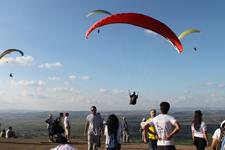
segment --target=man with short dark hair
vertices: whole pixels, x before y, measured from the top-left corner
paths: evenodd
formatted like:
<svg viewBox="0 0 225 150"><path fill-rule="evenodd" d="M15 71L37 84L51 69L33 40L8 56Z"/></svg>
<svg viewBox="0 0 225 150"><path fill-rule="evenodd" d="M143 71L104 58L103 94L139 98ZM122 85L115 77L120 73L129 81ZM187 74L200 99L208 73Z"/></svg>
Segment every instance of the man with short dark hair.
<svg viewBox="0 0 225 150"><path fill-rule="evenodd" d="M169 115L168 116L168 112L170 108L170 104L167 102L161 102L160 104L160 108L161 114L152 119L152 122L148 123L145 128L147 130L149 126L154 125L157 132L158 138L157 146L157 150L175 150L174 142L172 141L172 137L178 132L180 131L180 125L178 121L173 117ZM147 141L146 139L145 137L145 141Z"/></svg>
<svg viewBox="0 0 225 150"><path fill-rule="evenodd" d="M90 113L86 118L85 128L84 135L85 136L89 137L88 138L88 150L97 150L98 148L99 142L98 144L99 140L99 137L103 128L103 120L100 114L101 113L97 113L97 108L94 106L92 106L90 110L91 111L91 115Z"/></svg>

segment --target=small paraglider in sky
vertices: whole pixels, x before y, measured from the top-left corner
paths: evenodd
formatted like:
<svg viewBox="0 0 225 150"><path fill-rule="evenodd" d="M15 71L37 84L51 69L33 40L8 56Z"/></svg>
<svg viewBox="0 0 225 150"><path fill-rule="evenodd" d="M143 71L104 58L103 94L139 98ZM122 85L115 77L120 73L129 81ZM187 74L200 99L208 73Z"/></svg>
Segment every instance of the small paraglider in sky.
<svg viewBox="0 0 225 150"><path fill-rule="evenodd" d="M178 37L180 40L187 36L188 35L194 33L199 33L200 31L201 30L190 28L192 29L188 29L182 32Z"/></svg>
<svg viewBox="0 0 225 150"><path fill-rule="evenodd" d="M21 56L25 56L24 55L23 51L16 49L8 49L4 51L0 54L0 59L4 57L4 56L13 52L16 52L20 53Z"/></svg>
<svg viewBox="0 0 225 150"><path fill-rule="evenodd" d="M9 75L12 79L13 75L11 72Z"/></svg>
<svg viewBox="0 0 225 150"><path fill-rule="evenodd" d="M93 16L97 14L104 14L111 15L113 14L108 11L104 10L95 10L91 11L90 13L88 13L86 17L88 17Z"/></svg>
<svg viewBox="0 0 225 150"><path fill-rule="evenodd" d="M194 47L194 51L197 51L197 49L198 48Z"/></svg>
<svg viewBox="0 0 225 150"><path fill-rule="evenodd" d="M137 101L138 98L138 94L136 94L135 90L131 95L130 90L128 90L129 92L130 99L130 103L129 104L131 105L135 105Z"/></svg>

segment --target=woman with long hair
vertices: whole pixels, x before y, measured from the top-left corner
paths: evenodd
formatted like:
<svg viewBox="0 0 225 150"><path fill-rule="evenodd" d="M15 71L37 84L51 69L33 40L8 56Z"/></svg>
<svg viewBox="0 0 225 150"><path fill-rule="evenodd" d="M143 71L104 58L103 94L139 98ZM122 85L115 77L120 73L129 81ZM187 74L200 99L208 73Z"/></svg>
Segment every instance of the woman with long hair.
<svg viewBox="0 0 225 150"><path fill-rule="evenodd" d="M208 138L206 125L204 121L202 121L202 112L200 110L196 110L194 114L194 121L193 119L191 127L192 133L192 137L194 144L195 145L197 150L204 150L205 148L208 144Z"/></svg>
<svg viewBox="0 0 225 150"><path fill-rule="evenodd" d="M105 130L106 142L105 140L106 149L109 150L120 150L121 148L121 134L122 132L121 125L117 116L113 114L111 114L108 118L106 122Z"/></svg>

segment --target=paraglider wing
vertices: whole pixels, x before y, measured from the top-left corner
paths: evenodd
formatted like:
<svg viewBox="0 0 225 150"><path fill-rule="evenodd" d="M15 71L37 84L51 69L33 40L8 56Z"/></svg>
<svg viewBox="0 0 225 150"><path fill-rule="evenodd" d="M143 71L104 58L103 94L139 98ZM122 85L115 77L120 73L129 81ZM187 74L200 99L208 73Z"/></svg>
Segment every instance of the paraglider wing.
<svg viewBox="0 0 225 150"><path fill-rule="evenodd" d="M86 17L88 17L98 14L102 14L113 15L111 13L105 10L95 10L91 11L89 14L88 13Z"/></svg>
<svg viewBox="0 0 225 150"><path fill-rule="evenodd" d="M134 25L140 27L151 30L159 34L171 42L173 46L177 49L178 53L180 53L183 51L183 47L180 41L176 35L168 26L161 22L153 18L142 14L134 13L123 13L119 14L115 14L102 19L93 24L87 31L86 34L86 38L88 38L91 32L97 28L98 28L105 25L118 23L122 23Z"/></svg>
<svg viewBox="0 0 225 150"><path fill-rule="evenodd" d="M0 54L0 59L6 55L13 52L19 52L21 55L22 57L24 54L21 50L15 49L8 49L4 51Z"/></svg>
<svg viewBox="0 0 225 150"><path fill-rule="evenodd" d="M178 37L180 40L186 36L192 33L197 33L201 31L197 29L188 29L186 30L179 35Z"/></svg>

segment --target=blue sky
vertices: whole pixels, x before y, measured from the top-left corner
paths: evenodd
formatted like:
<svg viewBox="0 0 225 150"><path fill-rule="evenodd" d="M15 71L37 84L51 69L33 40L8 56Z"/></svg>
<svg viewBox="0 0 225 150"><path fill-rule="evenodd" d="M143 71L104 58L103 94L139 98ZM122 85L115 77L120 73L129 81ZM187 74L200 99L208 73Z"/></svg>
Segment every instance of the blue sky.
<svg viewBox="0 0 225 150"><path fill-rule="evenodd" d="M0 109L23 109L46 110L88 110L91 105L95 105L101 110L137 110L157 107L161 101L169 101L173 107L203 107L216 108L225 106L225 73L224 69L225 59L225 41L223 37L225 33L224 6L225 2L221 0L216 1L192 0L186 1L172 0L168 1L162 0L132 0L109 1L97 0L19 0L0 0L0 50L11 48L24 50L25 56L20 58L18 54L11 54L4 58L8 60L8 64L2 59L0 63ZM103 9L114 13L133 12L145 14L159 20L167 25L178 35L187 28L196 28L202 31L188 36L181 41L184 47L184 52L180 55L162 36L147 33L141 28L125 24L115 24L102 27L99 34L95 31L91 34L89 40L85 39L85 32L93 23L106 16L101 14L87 18L88 13L96 9ZM128 89L138 91L140 96L138 103L134 106L128 105ZM10 78L8 73L13 73L14 77ZM197 47L197 51L192 50Z"/></svg>

